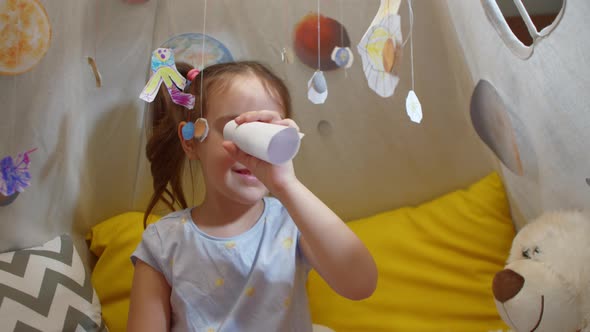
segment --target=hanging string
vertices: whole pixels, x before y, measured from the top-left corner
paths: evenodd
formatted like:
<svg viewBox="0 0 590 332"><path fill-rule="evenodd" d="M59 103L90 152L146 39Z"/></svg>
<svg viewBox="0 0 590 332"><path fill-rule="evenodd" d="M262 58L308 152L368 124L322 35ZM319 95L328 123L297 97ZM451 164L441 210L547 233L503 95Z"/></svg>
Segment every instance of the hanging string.
<svg viewBox="0 0 590 332"><path fill-rule="evenodd" d="M285 0L282 2L283 16L283 29L284 39L285 41L283 46L281 50L282 57L282 61L285 63L289 62L287 51L287 47L289 39L288 28L288 18L287 5L289 0Z"/></svg>
<svg viewBox="0 0 590 332"><path fill-rule="evenodd" d="M343 8L342 1L344 0L339 0L339 6L340 26L340 47L344 47L344 27L343 12ZM347 78L347 70L346 65L344 68L345 78Z"/></svg>
<svg viewBox="0 0 590 332"><path fill-rule="evenodd" d="M205 63L204 65L205 57L205 46L206 28L207 6L207 0L204 0L203 19L202 45L201 60L200 77L201 81L200 88L200 116L202 119L203 115L203 87L204 69Z"/></svg>
<svg viewBox="0 0 590 332"><path fill-rule="evenodd" d="M391 13L389 11L389 1L391 0L384 0L387 1L387 5L385 5L385 17L387 20L387 28L391 30Z"/></svg>
<svg viewBox="0 0 590 332"><path fill-rule="evenodd" d="M12 106L13 104L12 115L12 124L10 127L10 136L8 137L10 141L15 141L16 137L15 133L17 126L15 122L16 121L17 107L17 102L18 100L17 95L18 91L17 84L17 75L14 75L12 79L13 81ZM20 64L21 54L21 50L20 46L21 44L19 39L20 32L19 30L19 34L17 34L14 47L16 48L15 53L15 65L18 67ZM21 27L21 12L18 10L21 8L20 4L20 0L16 0L16 6L18 14L17 21L17 27Z"/></svg>
<svg viewBox="0 0 590 332"><path fill-rule="evenodd" d="M411 74L412 90L414 90L414 66L413 45L413 36L412 38L413 32L413 25L414 17L412 5L412 0L408 0L409 11L410 17L409 16L410 24L410 52L411 70Z"/></svg>
<svg viewBox="0 0 590 332"><path fill-rule="evenodd" d="M403 48L411 38L413 34L413 30L414 18L413 10L411 0L408 0L409 21L410 23L409 33L405 41L404 40L401 47Z"/></svg>
<svg viewBox="0 0 590 332"><path fill-rule="evenodd" d="M321 68L320 55L320 35L321 31L320 26L320 0L317 0L317 13L318 17L317 24L317 30L318 32L317 37L317 41L318 47L317 45L318 59L318 70L322 69Z"/></svg>
<svg viewBox="0 0 590 332"><path fill-rule="evenodd" d="M95 35L94 46L93 55L95 60L97 57L97 46L99 37L100 17L99 13L100 7L100 0L96 0L95 9Z"/></svg>
<svg viewBox="0 0 590 332"><path fill-rule="evenodd" d="M170 0L164 0L166 4L166 10L168 14L168 28L171 30L170 35L172 35L172 36L176 34L178 30L176 29L175 18L174 20L175 16L174 16L171 8L168 4L168 1L172 1Z"/></svg>

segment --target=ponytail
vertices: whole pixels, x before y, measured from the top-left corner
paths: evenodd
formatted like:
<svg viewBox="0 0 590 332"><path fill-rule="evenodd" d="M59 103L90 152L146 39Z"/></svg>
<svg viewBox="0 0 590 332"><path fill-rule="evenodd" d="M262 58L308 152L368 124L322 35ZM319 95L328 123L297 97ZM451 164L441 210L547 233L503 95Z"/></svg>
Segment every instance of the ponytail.
<svg viewBox="0 0 590 332"><path fill-rule="evenodd" d="M186 157L177 133L178 124L185 119L187 111L184 107L174 104L166 88L163 84L152 103L148 129L148 140L146 148L147 159L149 160L153 183L154 192L150 200L143 219L145 229L148 217L158 202L162 201L170 210L175 210L174 205L178 204L181 208L188 208L182 185L182 174ZM176 63L177 68L184 78L192 67L184 63Z"/></svg>

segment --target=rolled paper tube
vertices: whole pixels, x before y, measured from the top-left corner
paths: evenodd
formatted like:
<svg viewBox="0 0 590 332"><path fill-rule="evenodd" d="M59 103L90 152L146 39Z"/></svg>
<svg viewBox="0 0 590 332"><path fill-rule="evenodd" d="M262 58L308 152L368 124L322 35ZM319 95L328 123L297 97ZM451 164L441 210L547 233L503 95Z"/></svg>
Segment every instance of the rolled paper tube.
<svg viewBox="0 0 590 332"><path fill-rule="evenodd" d="M234 142L242 151L264 161L277 165L283 164L293 159L298 152L303 134L299 133L296 128L263 122L249 122L239 125L233 120L226 124L223 131L224 139Z"/></svg>

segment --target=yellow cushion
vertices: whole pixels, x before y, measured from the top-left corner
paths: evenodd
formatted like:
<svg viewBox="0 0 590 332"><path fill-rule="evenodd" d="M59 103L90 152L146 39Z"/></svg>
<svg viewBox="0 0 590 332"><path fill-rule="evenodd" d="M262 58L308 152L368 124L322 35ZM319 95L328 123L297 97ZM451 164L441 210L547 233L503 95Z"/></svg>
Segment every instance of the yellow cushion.
<svg viewBox="0 0 590 332"><path fill-rule="evenodd" d="M371 298L358 302L347 300L335 294L315 272L311 272L308 287L313 322L328 326L338 332L357 331L387 331L422 332L437 331L470 332L509 331L497 313L491 290L493 275L504 266L515 232L510 216L509 207L501 179L496 173L492 173L466 190L456 191L414 208L402 208L347 223L352 230L362 239L374 256L379 270L379 279L376 291Z"/></svg>
<svg viewBox="0 0 590 332"><path fill-rule="evenodd" d="M98 258L96 265L92 273L92 281L101 303L103 318L110 331L126 331L130 292L134 269L129 258L141 240L143 229L143 213L135 212L128 212L104 221L93 227L87 237L90 242L90 249ZM148 224L158 221L159 217L150 216Z"/></svg>

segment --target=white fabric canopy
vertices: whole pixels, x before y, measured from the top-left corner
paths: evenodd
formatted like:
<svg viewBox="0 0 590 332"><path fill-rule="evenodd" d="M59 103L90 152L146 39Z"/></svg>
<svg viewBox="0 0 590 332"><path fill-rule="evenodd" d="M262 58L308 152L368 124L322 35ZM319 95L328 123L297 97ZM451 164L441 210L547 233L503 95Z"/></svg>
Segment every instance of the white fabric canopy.
<svg viewBox="0 0 590 332"><path fill-rule="evenodd" d="M293 26L305 15L316 10L317 1L208 0L207 33L226 44L237 60L254 59L270 65L287 82L293 97L294 117L306 135L294 164L299 178L342 217L349 220L405 205L418 204L477 180L495 167L494 157L478 138L469 121L469 101L474 85L483 74L495 81L518 111L536 152L536 176L519 178L505 173L516 201L528 217L543 207L568 199L573 203L588 202L588 187L580 186L577 176L588 163L588 154L581 153L589 134L588 112L584 116L584 88L588 87L587 45L577 39L590 7L582 0L570 0L571 5L579 8L564 17L563 24L527 63L514 58L498 38L477 1L415 1L415 88L425 114L421 125L413 124L405 113L405 99L411 86L409 49L404 51L400 83L393 98L382 99L368 88L359 57L347 74L341 70L325 72L330 94L324 105L313 105L306 98L306 84L314 71L297 60L291 66L281 62L280 51L285 44L292 45ZM130 210L143 211L151 194L151 178L145 156L144 102L137 98L147 79L151 51L175 34L202 31L202 0L152 0L142 5L129 5L121 1L43 0L53 27L51 46L45 58L32 71L18 76L0 76L0 155L12 155L36 147L31 164L32 185L9 206L0 207L0 250L35 245L65 231L82 237L91 226L111 216ZM343 22L355 47L377 12L379 1L342 0ZM322 1L322 14L340 21L338 1ZM86 56L94 56L103 78L103 87L97 88ZM407 6L405 1L400 8L404 39L408 33ZM321 136L318 127L320 122L329 128ZM561 87L574 79L578 82L567 89ZM566 157L567 168L557 161ZM529 97L517 98L518 90Z"/></svg>

